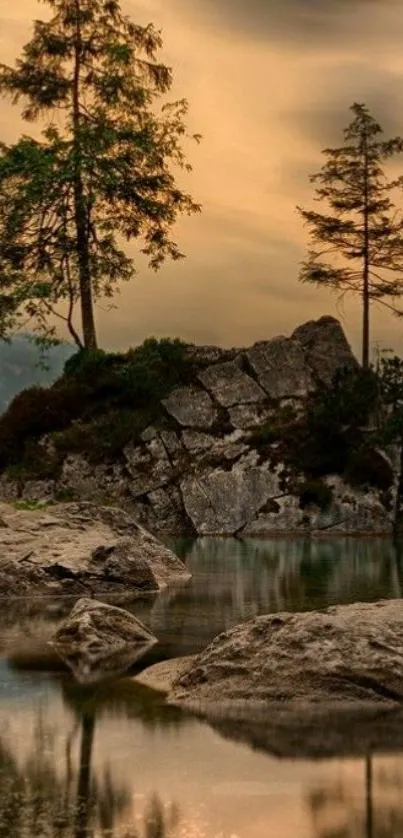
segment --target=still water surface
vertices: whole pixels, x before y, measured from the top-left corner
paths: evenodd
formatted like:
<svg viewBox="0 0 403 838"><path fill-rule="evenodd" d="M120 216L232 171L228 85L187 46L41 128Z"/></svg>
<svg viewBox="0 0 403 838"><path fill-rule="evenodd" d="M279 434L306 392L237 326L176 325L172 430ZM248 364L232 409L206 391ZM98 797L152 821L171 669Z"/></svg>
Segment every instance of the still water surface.
<svg viewBox="0 0 403 838"><path fill-rule="evenodd" d="M54 618L70 605L45 609L43 604L22 604L0 608L0 640L2 651L0 670L0 838L198 838L398 838L403 835L403 754L379 754L366 758L322 760L281 759L239 743L177 709L164 706L163 698L127 678L88 691L77 686L65 672L32 670L38 638L50 632ZM185 559L194 577L184 586L131 606L133 611L150 626L161 642L156 655L163 657L196 652L221 630L261 613L317 608L332 604L401 596L403 568L399 553L388 540L284 541L247 541L202 539L196 542L182 542L175 547Z"/></svg>

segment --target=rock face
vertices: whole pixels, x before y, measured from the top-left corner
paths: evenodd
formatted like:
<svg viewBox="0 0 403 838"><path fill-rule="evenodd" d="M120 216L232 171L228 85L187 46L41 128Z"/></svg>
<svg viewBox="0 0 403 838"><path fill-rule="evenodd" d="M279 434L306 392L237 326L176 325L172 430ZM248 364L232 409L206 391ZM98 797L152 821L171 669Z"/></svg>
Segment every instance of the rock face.
<svg viewBox="0 0 403 838"><path fill-rule="evenodd" d="M307 363L317 379L326 383L330 382L335 372L341 367L357 367L357 362L353 355L345 335L338 320L330 316L325 316L316 321L310 321L297 328L292 335L292 340L297 342L302 346Z"/></svg>
<svg viewBox="0 0 403 838"><path fill-rule="evenodd" d="M265 398L265 393L259 385L251 377L244 373L237 362L233 361L220 364L216 364L207 368L204 372L199 375L199 378L204 387L211 392L222 407L229 407L239 404L245 404L262 402Z"/></svg>
<svg viewBox="0 0 403 838"><path fill-rule="evenodd" d="M400 599L375 603L332 607L320 612L296 613L280 613L259 617L218 636L176 679L169 693L169 699L183 706L210 707L221 705L236 706L245 702L290 711L306 710L324 712L326 708L370 706L401 707L403 699L403 604Z"/></svg>
<svg viewBox="0 0 403 838"><path fill-rule="evenodd" d="M199 534L214 534L221 535L236 534L249 522L271 497L281 494L277 474L254 467L246 469L232 468L229 472L217 469L200 477L190 477L180 485L187 513Z"/></svg>
<svg viewBox="0 0 403 838"><path fill-rule="evenodd" d="M99 594L120 593L131 595L158 590L171 582L189 578L189 574L182 562L166 547L134 521L131 515L113 507L98 507L94 504L82 502L54 505L46 511L18 509L0 503L0 594L7 596L55 594L81 595L86 592Z"/></svg>
<svg viewBox="0 0 403 838"><path fill-rule="evenodd" d="M276 399L295 396L304 397L313 386L312 374L300 342L291 338L279 337L272 340L255 344L247 353L247 357L251 366L257 375L259 383L269 396Z"/></svg>
<svg viewBox="0 0 403 838"><path fill-rule="evenodd" d="M86 598L81 598L75 605L70 614L59 628L50 642L62 659L69 666L78 682L84 684L93 683L120 674L141 657L158 641L152 634L134 615L120 608Z"/></svg>
<svg viewBox="0 0 403 838"><path fill-rule="evenodd" d="M386 534L392 531L397 483L384 491L367 488L353 489L339 477L329 474L324 479L333 496L326 506L301 504L297 488L306 478L305 473L279 453L276 441L265 443L280 416L293 415L294 420L303 413L306 395L321 382L328 382L339 367L358 366L339 322L330 316L299 326L291 337L280 337L257 343L249 349L222 349L218 347L188 347L194 368L193 385L176 387L161 404L161 417L125 446L119 457L111 463L91 464L81 453L64 457L57 479L17 481L0 474L0 497L11 502L17 499L49 501L62 498L93 501L104 507L106 501L128 511L139 524L156 534L267 536L286 532L298 535L321 534ZM389 469L392 476L399 470L391 462Z"/></svg>
<svg viewBox="0 0 403 838"><path fill-rule="evenodd" d="M164 406L169 414L174 417L181 426L204 429L209 429L213 424L216 417L216 413L210 396L203 390L193 387L181 387L172 391L168 398L163 401Z"/></svg>

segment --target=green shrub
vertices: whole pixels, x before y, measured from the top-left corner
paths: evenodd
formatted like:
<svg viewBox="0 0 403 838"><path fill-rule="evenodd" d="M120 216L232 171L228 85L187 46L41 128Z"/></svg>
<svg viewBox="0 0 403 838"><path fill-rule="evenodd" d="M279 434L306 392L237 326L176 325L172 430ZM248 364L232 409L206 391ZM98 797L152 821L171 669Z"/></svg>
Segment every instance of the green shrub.
<svg viewBox="0 0 403 838"><path fill-rule="evenodd" d="M83 454L93 464L115 459L120 456L125 446L131 441L138 441L141 433L152 420L152 416L148 411L116 410L110 412L106 415L88 422L76 422L64 431L52 435L52 441L58 453L62 456L73 453Z"/></svg>
<svg viewBox="0 0 403 838"><path fill-rule="evenodd" d="M189 382L193 364L186 354L186 346L179 339L161 339L149 338L140 346L130 350L126 354L108 353L98 350L83 350L77 353L66 362L64 369L65 378L78 382L87 389L87 398L108 403L109 406L142 407L158 403L174 386Z"/></svg>
<svg viewBox="0 0 403 838"><path fill-rule="evenodd" d="M275 442L282 440L289 430L294 427L296 421L296 413L294 408L290 405L283 405L274 413L272 418L260 426L254 429L251 435L251 444L258 448L273 444Z"/></svg>
<svg viewBox="0 0 403 838"><path fill-rule="evenodd" d="M69 425L72 419L79 415L83 405L82 393L75 387L45 388L35 387L23 391L16 396L6 411L0 418L0 467L4 467L11 463L17 462L23 459L26 444L31 439L36 439L52 431L64 428Z"/></svg>
<svg viewBox="0 0 403 838"><path fill-rule="evenodd" d="M137 406L145 406L157 403L167 395L174 387L190 382L194 366L193 362L186 356L186 347L180 340L163 339L158 341L154 338L150 338L139 347L127 353L127 363L121 372L120 378L121 386L121 396L125 403Z"/></svg>
<svg viewBox="0 0 403 838"><path fill-rule="evenodd" d="M374 448L367 447L363 447L357 451L353 451L350 455L343 477L352 487L362 487L367 486L377 488L381 490L388 490L393 484L394 477L392 467L383 455Z"/></svg>
<svg viewBox="0 0 403 838"><path fill-rule="evenodd" d="M313 432L317 426L327 426L334 429L340 429L347 426L355 428L365 426L376 408L378 403L379 393L379 383L376 373L371 369L365 370L360 367L355 368L344 368L337 371L330 384L321 386L311 394L308 400L306 415L308 422Z"/></svg>
<svg viewBox="0 0 403 838"><path fill-rule="evenodd" d="M307 480L298 486L298 493L300 500L300 508L304 509L310 506L314 505L323 510L329 507L332 501L333 495L332 489L323 480L317 479L310 479L312 480Z"/></svg>
<svg viewBox="0 0 403 838"><path fill-rule="evenodd" d="M259 448L271 445L281 438L281 426L274 421L270 422L267 422L252 431L250 438L250 444L254 447L259 449Z"/></svg>

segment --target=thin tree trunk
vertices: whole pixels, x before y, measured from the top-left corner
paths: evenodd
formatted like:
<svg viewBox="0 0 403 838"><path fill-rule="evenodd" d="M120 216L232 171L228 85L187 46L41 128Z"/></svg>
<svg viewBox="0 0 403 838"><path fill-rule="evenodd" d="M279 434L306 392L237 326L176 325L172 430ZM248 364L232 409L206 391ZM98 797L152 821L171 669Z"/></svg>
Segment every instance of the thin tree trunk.
<svg viewBox="0 0 403 838"><path fill-rule="evenodd" d="M93 713L88 714L84 712L82 718L82 733L80 751L80 758L78 782L77 793L77 803L75 833L75 838L85 838L88 834L88 825L90 805L91 781L91 765L95 726L95 717Z"/></svg>
<svg viewBox="0 0 403 838"><path fill-rule="evenodd" d="M88 238L88 230L86 206L81 166L80 127L80 78L82 43L81 36L80 9L80 0L75 0L76 22L73 97L73 125L74 147L74 203L76 234L76 244L79 278L82 325L84 348L89 349L97 348L96 330L95 325Z"/></svg>
<svg viewBox="0 0 403 838"><path fill-rule="evenodd" d="M369 365L369 350L370 316L369 275L369 263L370 259L369 248L369 210L368 206L369 200L369 183L367 139L364 135L364 208L363 212L364 220L364 255L363 278L362 294L363 308L362 354L362 365L364 369L368 369Z"/></svg>
<svg viewBox="0 0 403 838"><path fill-rule="evenodd" d="M365 787L366 809L366 838L373 838L373 774L372 755L368 754L365 758Z"/></svg>
<svg viewBox="0 0 403 838"><path fill-rule="evenodd" d="M394 520L394 533L397 538L401 538L403 534L403 440L400 440L399 472L396 493L395 511Z"/></svg>

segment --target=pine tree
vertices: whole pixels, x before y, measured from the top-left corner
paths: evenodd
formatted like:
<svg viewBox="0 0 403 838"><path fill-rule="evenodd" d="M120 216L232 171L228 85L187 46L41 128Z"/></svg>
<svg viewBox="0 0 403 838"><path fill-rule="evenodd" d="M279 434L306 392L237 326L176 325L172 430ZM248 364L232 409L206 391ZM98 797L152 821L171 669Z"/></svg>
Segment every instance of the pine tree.
<svg viewBox="0 0 403 838"><path fill-rule="evenodd" d="M4 331L20 317L32 317L49 334L48 315L60 313L60 301L67 301L66 323L76 343L90 349L97 346L93 301L102 296L113 297L119 280L130 280L135 272L133 260L126 255L121 242L139 238L151 267L157 270L167 257L178 260L182 255L170 232L180 213L196 213L201 208L176 183L174 172L180 169L190 170L182 145L188 106L186 100L166 104L165 98L172 84L172 71L156 59L162 45L161 36L151 24L142 28L122 14L118 0L44 0L54 11L50 21L35 21L33 35L13 69L0 64L0 93L24 104L23 117L28 121L45 120L41 142L23 136L15 146L0 145L0 318ZM78 301L81 308L82 338L73 325L73 308ZM163 97L163 107L156 108L157 97Z"/></svg>
<svg viewBox="0 0 403 838"><path fill-rule="evenodd" d="M386 177L383 166L384 161L403 151L403 140L399 137L387 141L381 140L382 130L364 104L354 104L351 109L355 117L344 133L345 143L342 147L322 151L327 160L318 173L309 178L315 185L316 200L326 202L329 208L329 215L297 208L299 212L310 228L312 247L301 267L300 280L327 287L342 294L352 292L360 295L362 303L362 361L364 369L369 366L370 335L370 307L372 302L379 302L398 315L398 300L403 292L403 214L396 209L391 196L394 190L402 185L402 178L391 180Z"/></svg>

